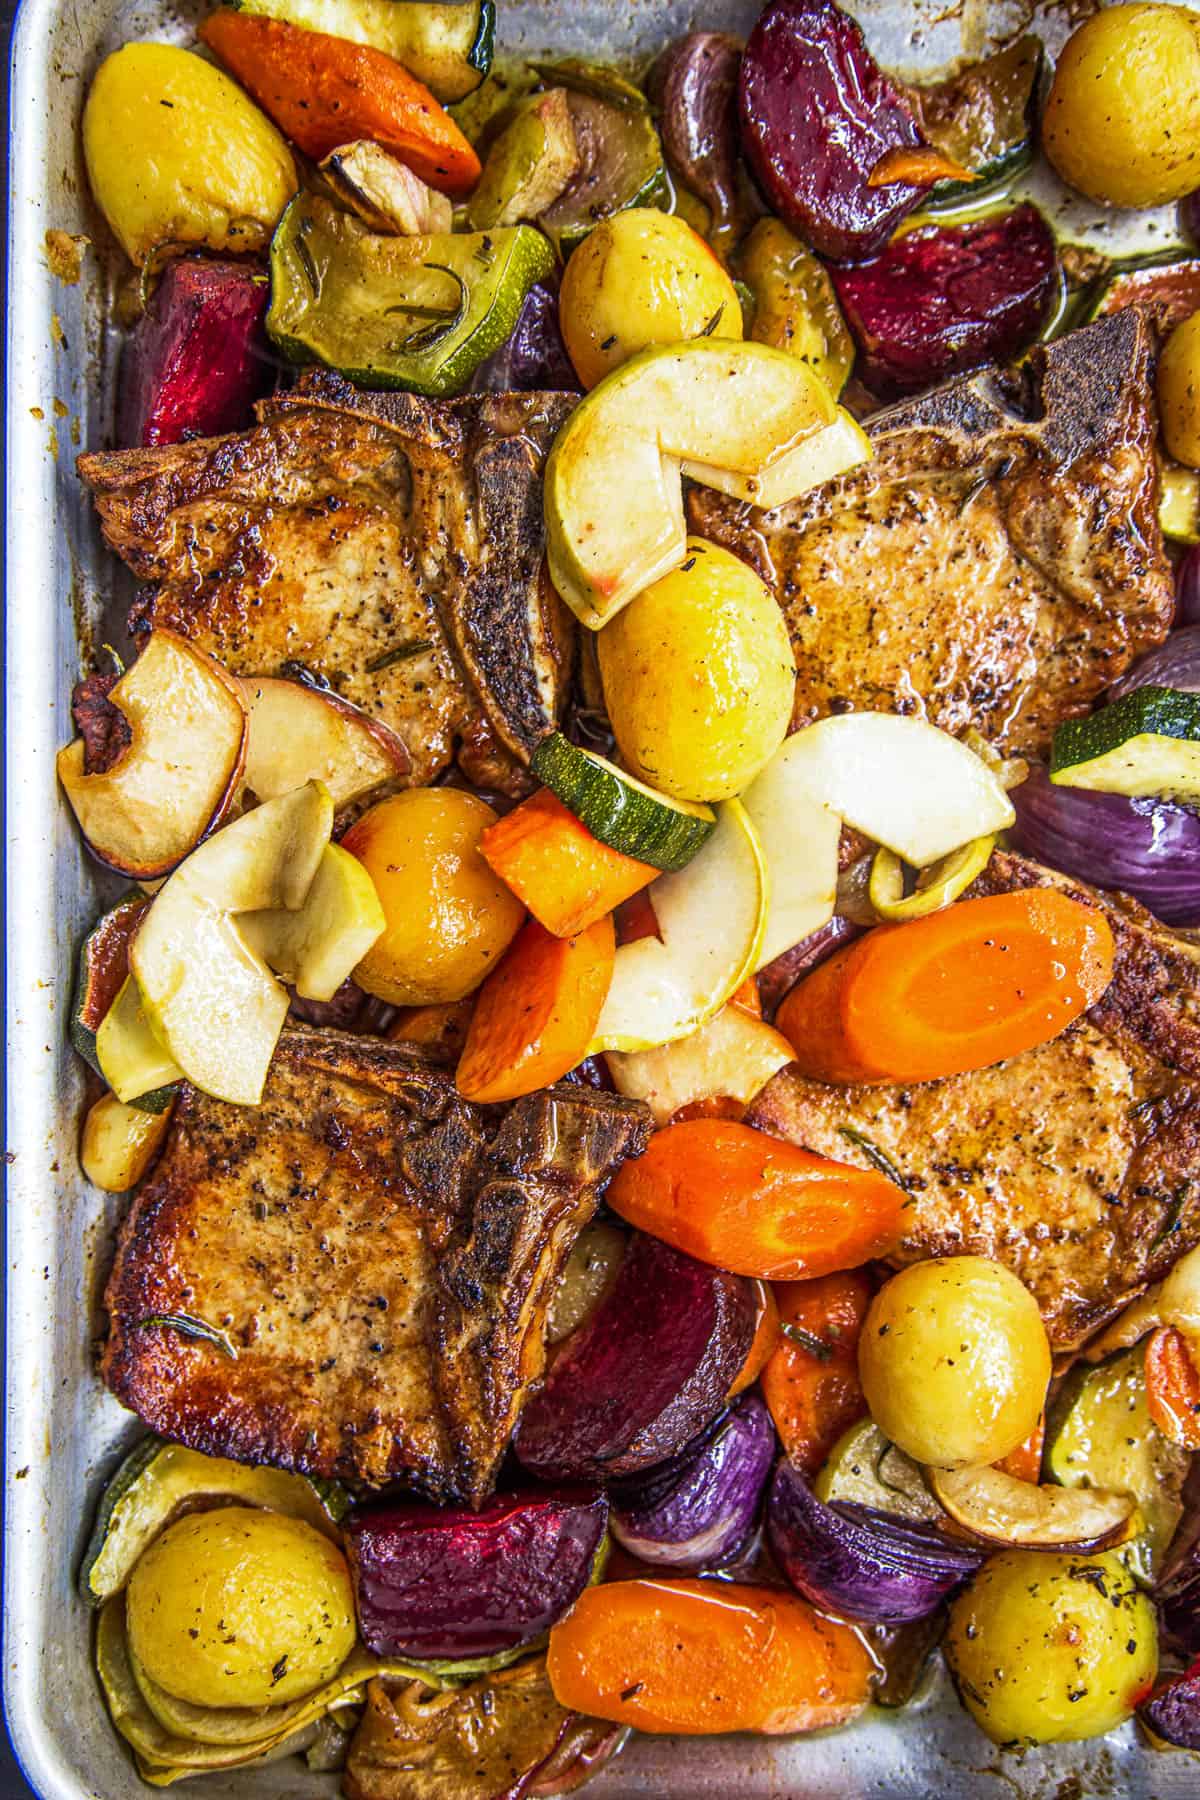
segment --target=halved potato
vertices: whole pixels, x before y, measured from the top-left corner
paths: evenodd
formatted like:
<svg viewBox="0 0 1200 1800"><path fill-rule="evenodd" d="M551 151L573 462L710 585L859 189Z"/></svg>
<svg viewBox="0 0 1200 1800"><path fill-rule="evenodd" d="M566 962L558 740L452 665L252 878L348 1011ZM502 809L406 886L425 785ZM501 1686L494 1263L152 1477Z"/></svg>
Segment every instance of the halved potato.
<svg viewBox="0 0 1200 1800"><path fill-rule="evenodd" d="M1130 1535L1137 1502L1132 1495L1099 1489L1063 1487L1051 1484L1036 1485L1007 1474L995 1467L977 1467L954 1470L926 1469L930 1490L952 1520L977 1538L1015 1548L1054 1551L1102 1549L1123 1541Z"/></svg>
<svg viewBox="0 0 1200 1800"><path fill-rule="evenodd" d="M239 924L244 940L280 977L292 984L303 999L330 1000L385 928L385 916L370 875L356 858L336 844L326 845L305 902L297 911L280 908L244 915Z"/></svg>
<svg viewBox="0 0 1200 1800"><path fill-rule="evenodd" d="M237 915L274 908L300 909L307 897L331 833L334 807L327 789L314 781L243 816L205 844L178 869L156 897L131 947L131 967L152 1029L191 1082L208 1093L235 1104L257 1104L289 1003L286 991L242 934Z"/></svg>
<svg viewBox="0 0 1200 1800"><path fill-rule="evenodd" d="M388 727L336 695L280 678L243 678L238 684L250 719L243 785L260 801L275 799L314 779L325 783L337 810L408 773L412 764L404 744Z"/></svg>
<svg viewBox="0 0 1200 1800"><path fill-rule="evenodd" d="M767 508L775 506L869 458L871 442L807 366L787 353L753 342L698 338L681 344L645 350L601 381L572 414L556 439L546 470L545 499L549 566L554 585L584 624L597 630L643 589L684 562L686 551L681 475Z"/></svg>
<svg viewBox="0 0 1200 1800"><path fill-rule="evenodd" d="M102 773L86 774L83 738L78 738L59 753L56 771L92 853L106 865L139 880L152 880L170 872L219 824L232 806L243 771L247 738L247 714L238 683L208 656L171 631L155 630L136 661L111 690L110 700L128 720L133 740L111 768Z"/></svg>

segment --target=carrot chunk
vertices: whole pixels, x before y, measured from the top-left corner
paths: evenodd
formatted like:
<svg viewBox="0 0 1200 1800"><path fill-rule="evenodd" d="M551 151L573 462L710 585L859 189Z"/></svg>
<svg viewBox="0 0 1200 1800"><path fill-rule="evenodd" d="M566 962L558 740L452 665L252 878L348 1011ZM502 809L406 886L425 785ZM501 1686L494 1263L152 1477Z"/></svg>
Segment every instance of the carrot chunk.
<svg viewBox="0 0 1200 1800"><path fill-rule="evenodd" d="M610 984L615 953L615 935L611 918L606 917L571 939L559 939L534 920L528 921L478 992L456 1078L462 1096L481 1103L517 1099L557 1080L582 1060L593 1034Z"/></svg>
<svg viewBox="0 0 1200 1800"><path fill-rule="evenodd" d="M870 1281L859 1271L837 1273L814 1280L777 1286L780 1340L761 1374L761 1390L789 1460L805 1475L815 1475L843 1433L868 1411L857 1371L857 1345L872 1293Z"/></svg>
<svg viewBox="0 0 1200 1800"><path fill-rule="evenodd" d="M804 1075L834 1083L887 1083L931 1080L996 1064L1053 1038L1099 999L1111 979L1114 949L1110 927L1097 909L1047 887L961 901L918 921L875 928L821 965L792 991L779 1010L775 1023L792 1044Z"/></svg>
<svg viewBox="0 0 1200 1800"><path fill-rule="evenodd" d="M704 1734L747 1731L773 1734L818 1729L842 1723L863 1707L870 1695L872 1661L852 1628L822 1616L799 1597L784 1590L713 1581L675 1578L620 1581L587 1588L568 1617L551 1629L546 1669L557 1700L564 1707L649 1732Z"/></svg>
<svg viewBox="0 0 1200 1800"><path fill-rule="evenodd" d="M648 885L661 872L655 867L627 856L600 842L550 789L542 789L483 832L479 845L486 861L548 931L562 938L581 932Z"/></svg>
<svg viewBox="0 0 1200 1800"><path fill-rule="evenodd" d="M745 1362L729 1392L728 1398L732 1399L752 1385L758 1378L768 1360L780 1342L778 1308L773 1287L765 1281L758 1281L759 1303L755 1333Z"/></svg>
<svg viewBox="0 0 1200 1800"><path fill-rule="evenodd" d="M1044 1409L1037 1423L1027 1438L996 1465L1001 1471L1018 1479L1036 1485L1040 1483L1046 1425L1046 1415Z"/></svg>
<svg viewBox="0 0 1200 1800"><path fill-rule="evenodd" d="M1187 1341L1174 1326L1156 1329L1147 1342L1145 1360L1148 1411L1155 1426L1171 1441L1190 1450L1200 1449L1200 1374L1192 1360Z"/></svg>
<svg viewBox="0 0 1200 1800"><path fill-rule="evenodd" d="M704 1118L675 1123L656 1133L644 1155L621 1166L607 1193L608 1204L627 1221L704 1262L734 1273L774 1280L799 1279L855 1266L893 1250L900 1234L904 1192L882 1174L835 1162L731 1120Z"/></svg>
<svg viewBox="0 0 1200 1800"><path fill-rule="evenodd" d="M434 96L395 59L376 49L269 18L223 8L210 16L200 27L199 35L298 149L317 162L343 144L367 138L389 150L432 187L452 196L468 194L480 176L480 163L472 146Z"/></svg>

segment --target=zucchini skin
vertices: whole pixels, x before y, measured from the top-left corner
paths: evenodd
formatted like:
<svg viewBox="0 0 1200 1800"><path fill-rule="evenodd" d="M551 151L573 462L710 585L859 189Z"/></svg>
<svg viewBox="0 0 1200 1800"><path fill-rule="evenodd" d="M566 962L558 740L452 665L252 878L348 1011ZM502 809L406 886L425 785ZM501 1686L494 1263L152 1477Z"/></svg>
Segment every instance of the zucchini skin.
<svg viewBox="0 0 1200 1800"><path fill-rule="evenodd" d="M1053 741L1050 769L1051 778L1069 784L1068 775L1086 770L1141 738L1163 739L1200 746L1200 694L1162 687L1149 686L1138 688L1086 718L1066 721L1057 728Z"/></svg>
<svg viewBox="0 0 1200 1800"><path fill-rule="evenodd" d="M560 732L542 740L531 759L531 771L569 808L598 840L614 850L667 872L681 869L689 863L715 829L716 820L675 806L667 799L654 794L607 763L570 743Z"/></svg>

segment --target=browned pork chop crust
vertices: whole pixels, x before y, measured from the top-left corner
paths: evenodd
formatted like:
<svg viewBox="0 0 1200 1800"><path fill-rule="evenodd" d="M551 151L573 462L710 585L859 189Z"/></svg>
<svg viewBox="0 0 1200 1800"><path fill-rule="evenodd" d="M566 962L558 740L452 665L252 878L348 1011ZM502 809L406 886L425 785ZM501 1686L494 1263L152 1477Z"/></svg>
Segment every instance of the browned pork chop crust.
<svg viewBox="0 0 1200 1800"><path fill-rule="evenodd" d="M775 511L763 512L700 487L689 494L691 527L749 561L774 590L787 621L798 666L793 728L831 713L872 709L916 714L957 735L972 726L1008 751L1045 752L1057 721L1082 713L1135 656L1165 637L1173 611L1173 583L1159 531L1150 333L1139 313L1128 309L1034 352L1019 376L986 369L887 410L868 422L874 461Z"/></svg>
<svg viewBox="0 0 1200 1800"><path fill-rule="evenodd" d="M345 1034L287 1030L280 1041L261 1107L240 1109L184 1088L157 1170L137 1194L123 1229L106 1296L111 1325L101 1370L112 1392L157 1432L205 1453L371 1483L400 1479L437 1500L480 1500L491 1488L528 1386L543 1370L545 1309L572 1245L616 1167L648 1142L649 1116L639 1104L578 1086L559 1085L502 1108L477 1108L458 1099L451 1078L392 1043ZM232 1355L211 1341L151 1321L165 1315L196 1319L226 1335Z"/></svg>
<svg viewBox="0 0 1200 1800"><path fill-rule="evenodd" d="M1115 978L1098 1006L1063 1036L998 1066L936 1082L907 1086L825 1086L786 1068L764 1089L748 1115L748 1123L845 1162L868 1167L882 1155L901 1177L909 1195L898 1262L965 1253L993 1256L1014 1270L1037 1297L1055 1350L1073 1349L1200 1239L1200 952L1143 915L1009 853L997 852L973 893L998 893L1033 885L1054 885L1104 909L1115 936Z"/></svg>
<svg viewBox="0 0 1200 1800"><path fill-rule="evenodd" d="M521 791L528 754L559 720L569 681L573 642L570 624L543 571L542 470L552 439L573 401L555 394L476 395L445 402L404 394L361 393L333 374L306 375L294 392L259 403L260 424L252 431L175 446L80 456L78 472L92 491L106 539L147 587L133 606L131 629L170 626L240 675L309 673L393 728L410 750L412 785L429 783L458 754L465 771L477 784Z"/></svg>

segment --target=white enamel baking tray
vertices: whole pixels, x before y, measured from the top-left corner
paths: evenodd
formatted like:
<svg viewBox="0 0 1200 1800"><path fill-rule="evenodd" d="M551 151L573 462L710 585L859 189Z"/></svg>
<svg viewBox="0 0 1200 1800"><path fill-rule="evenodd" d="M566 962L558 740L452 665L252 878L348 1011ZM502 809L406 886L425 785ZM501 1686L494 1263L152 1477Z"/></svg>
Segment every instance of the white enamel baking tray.
<svg viewBox="0 0 1200 1800"><path fill-rule="evenodd" d="M87 198L78 145L78 119L87 82L103 54L129 38L191 39L195 0L23 0L12 40L6 415L7 535L6 705L7 721L7 1404L4 1575L4 1696L10 1736L33 1789L48 1800L124 1800L144 1790L106 1718L90 1665L90 1620L73 1587L77 1561L99 1485L139 1428L103 1391L93 1371L93 1347L102 1327L98 1301L122 1203L88 1188L76 1162L80 1073L65 1034L75 947L108 892L84 856L54 783L54 749L70 735L69 694L90 644L101 642L129 596L72 472L75 449L108 443L117 337L107 320L112 278L106 239ZM844 1732L802 1740L639 1740L587 1791L597 1799L749 1795L790 1800L1013 1800L1089 1800L1093 1796L1171 1800L1200 1795L1200 1757L1146 1753L1130 1729L1099 1743L1002 1758L958 1710L937 1673L919 1702L901 1715L876 1714ZM499 0L502 47L641 56L694 23L745 30L757 6L745 0ZM1062 17L1037 17L1019 0L856 0L874 46L890 66L927 74L1032 24L1056 46L1064 34ZM296 1760L247 1774L207 1777L190 1790L201 1800L297 1800L336 1792L336 1778L315 1776ZM1176 237L1172 215L1113 223L1073 207L1041 177L1037 195L1072 234L1124 251L1162 247ZM53 229L92 237L77 284L57 279L47 263L45 233Z"/></svg>

